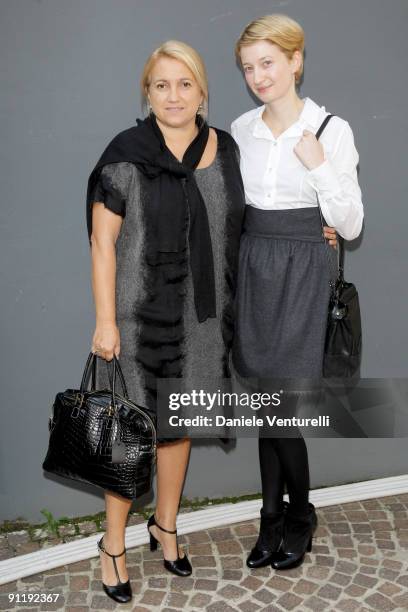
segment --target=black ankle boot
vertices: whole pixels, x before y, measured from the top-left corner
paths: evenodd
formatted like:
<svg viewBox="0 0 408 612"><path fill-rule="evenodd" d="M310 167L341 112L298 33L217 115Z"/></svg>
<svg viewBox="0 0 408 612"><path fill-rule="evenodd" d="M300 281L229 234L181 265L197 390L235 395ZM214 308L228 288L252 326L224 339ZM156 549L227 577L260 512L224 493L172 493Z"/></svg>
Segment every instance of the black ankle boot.
<svg viewBox="0 0 408 612"><path fill-rule="evenodd" d="M192 572L192 567L185 553L181 558L177 551L177 559L171 560L164 559L164 567L170 572L183 577L189 576ZM171 531L164 528L158 524L153 513L153 515L148 519L147 527L150 538L150 550L152 551L156 550L159 542L150 531L150 526L155 526L162 531L176 536L176 542L177 550L178 552L177 535L177 530Z"/></svg>
<svg viewBox="0 0 408 612"><path fill-rule="evenodd" d="M317 527L318 522L313 504L309 503L307 512L302 513L296 512L289 506L285 515L282 545L280 551L275 555L271 564L274 569L279 570L283 570L293 568L298 566L303 562L306 551L311 553L312 547L312 540L313 534Z"/></svg>
<svg viewBox="0 0 408 612"><path fill-rule="evenodd" d="M269 565L275 556L280 547L282 539L283 531L284 514L288 505L287 502L283 502L282 511L275 513L265 513L261 508L261 516L259 536L256 545L251 551L246 562L248 567L252 569L263 567Z"/></svg>

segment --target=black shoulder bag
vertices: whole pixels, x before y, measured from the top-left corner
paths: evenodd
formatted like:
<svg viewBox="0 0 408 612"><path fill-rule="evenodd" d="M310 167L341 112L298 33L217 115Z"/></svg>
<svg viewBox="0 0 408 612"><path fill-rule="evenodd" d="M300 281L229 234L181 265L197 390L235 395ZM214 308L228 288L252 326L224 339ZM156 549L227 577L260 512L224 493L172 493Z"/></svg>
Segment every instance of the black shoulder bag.
<svg viewBox="0 0 408 612"><path fill-rule="evenodd" d="M97 355L91 352L88 357L79 389L69 389L56 395L49 421L50 438L48 451L43 464L43 470L72 479L87 482L116 493L128 499L133 499L147 492L150 488L156 449L156 437L155 416L146 409L137 405L129 399L125 382L119 362L115 355L111 363L106 361L111 389L95 390ZM122 386L123 395L119 395L116 390L116 377L117 373ZM92 372L91 390L87 390L91 368ZM110 375L109 368L113 368L113 376Z"/></svg>
<svg viewBox="0 0 408 612"><path fill-rule="evenodd" d="M336 283L330 282L331 292L330 296L323 365L323 376L343 378L358 375L361 359L361 348L362 340L360 311L358 293L353 283L346 282L344 278L344 239L337 234L338 246L338 269ZM333 115L328 115L324 120L316 133L317 140ZM325 239L326 251L330 270L331 263L330 248ZM324 221L319 200L317 197L321 222L323 231Z"/></svg>

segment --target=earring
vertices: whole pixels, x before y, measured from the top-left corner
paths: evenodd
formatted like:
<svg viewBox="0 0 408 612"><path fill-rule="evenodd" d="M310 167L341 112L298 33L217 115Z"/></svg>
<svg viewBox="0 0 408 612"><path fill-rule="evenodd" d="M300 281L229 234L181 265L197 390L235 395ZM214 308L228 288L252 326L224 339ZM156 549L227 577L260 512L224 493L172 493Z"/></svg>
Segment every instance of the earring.
<svg viewBox="0 0 408 612"><path fill-rule="evenodd" d="M204 109L204 107L202 103L201 102L197 110L197 115L201 115Z"/></svg>

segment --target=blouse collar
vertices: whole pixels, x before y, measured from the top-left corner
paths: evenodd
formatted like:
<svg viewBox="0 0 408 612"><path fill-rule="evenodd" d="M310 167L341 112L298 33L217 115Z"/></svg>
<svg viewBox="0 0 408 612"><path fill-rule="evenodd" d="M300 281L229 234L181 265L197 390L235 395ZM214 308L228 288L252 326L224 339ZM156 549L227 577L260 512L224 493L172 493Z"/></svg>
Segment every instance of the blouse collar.
<svg viewBox="0 0 408 612"><path fill-rule="evenodd" d="M280 135L279 138L298 136L302 134L304 129L309 129L318 128L319 124L319 115L322 109L313 101L310 98L306 97L304 106L298 120ZM250 124L250 128L252 135L257 138L276 140L271 131L265 123L262 118L263 111L265 110L265 105L261 105L258 109Z"/></svg>

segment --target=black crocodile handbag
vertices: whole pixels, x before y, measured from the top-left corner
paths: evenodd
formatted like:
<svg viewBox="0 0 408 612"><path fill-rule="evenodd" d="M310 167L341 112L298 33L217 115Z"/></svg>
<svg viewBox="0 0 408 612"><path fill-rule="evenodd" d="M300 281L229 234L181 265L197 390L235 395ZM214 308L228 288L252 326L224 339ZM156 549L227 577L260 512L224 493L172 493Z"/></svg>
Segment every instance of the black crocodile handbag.
<svg viewBox="0 0 408 612"><path fill-rule="evenodd" d="M329 304L323 363L323 377L328 378L334 377L341 378L347 378L359 375L361 359L362 338L361 319L358 293L354 284L344 280L344 240L338 235L338 268L336 272L337 279L334 283L330 282L331 291ZM329 121L334 116L328 114L314 136L318 139ZM330 246L325 242L329 268L331 267ZM321 223L323 232L324 221L319 201L317 197Z"/></svg>
<svg viewBox="0 0 408 612"><path fill-rule="evenodd" d="M106 361L111 389L95 390L97 355L91 352L88 357L79 390L69 389L56 395L49 421L50 434L48 451L42 466L45 471L75 480L87 482L130 499L134 499L150 490L156 450L156 438L155 415L147 409L137 405L129 399L125 382L119 361L115 355L111 362ZM116 388L118 374L124 395L118 394ZM91 389L87 390L91 371L92 375Z"/></svg>

